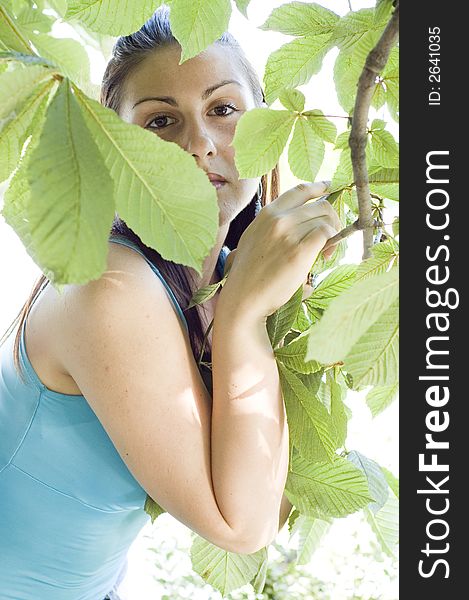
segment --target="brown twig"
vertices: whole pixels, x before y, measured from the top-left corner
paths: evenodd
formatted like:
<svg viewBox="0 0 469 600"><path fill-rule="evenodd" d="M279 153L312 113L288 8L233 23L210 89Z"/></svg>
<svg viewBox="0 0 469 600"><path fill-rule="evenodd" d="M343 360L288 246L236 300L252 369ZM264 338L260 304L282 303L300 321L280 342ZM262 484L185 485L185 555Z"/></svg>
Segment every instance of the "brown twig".
<svg viewBox="0 0 469 600"><path fill-rule="evenodd" d="M397 0L393 13L380 39L374 49L368 54L364 68L359 79L356 99L353 114L351 132L349 142L359 208L360 229L363 229L363 260L371 256L371 248L373 244L373 233L374 221L372 215L366 156L367 130L368 115L372 97L375 87L376 77L384 68L388 60L390 52L397 40L399 32L399 0Z"/></svg>
<svg viewBox="0 0 469 600"><path fill-rule="evenodd" d="M365 228L360 224L360 219L358 219L354 222L343 229L334 236L328 240L322 250L322 251L326 250L352 234L357 231ZM375 227L379 225L378 221L372 219L372 226Z"/></svg>

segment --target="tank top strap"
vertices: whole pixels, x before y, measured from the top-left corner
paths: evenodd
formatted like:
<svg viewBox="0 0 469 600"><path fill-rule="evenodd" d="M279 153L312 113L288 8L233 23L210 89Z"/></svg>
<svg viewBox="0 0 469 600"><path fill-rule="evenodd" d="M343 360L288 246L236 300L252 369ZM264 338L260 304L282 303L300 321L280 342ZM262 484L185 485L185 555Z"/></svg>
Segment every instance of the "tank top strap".
<svg viewBox="0 0 469 600"><path fill-rule="evenodd" d="M223 278L224 274L224 270L226 259L228 255L231 251L228 247L229 246L224 245L221 250L218 258L216 268L218 272L220 278Z"/></svg>
<svg viewBox="0 0 469 600"><path fill-rule="evenodd" d="M187 321L181 308L173 292L161 273L155 265L149 260L138 246L132 241L125 237L121 236L114 235L110 235L109 240L111 242L119 243L137 251L147 262L154 272L159 278L165 287L177 311L187 330L189 330L188 326Z"/></svg>

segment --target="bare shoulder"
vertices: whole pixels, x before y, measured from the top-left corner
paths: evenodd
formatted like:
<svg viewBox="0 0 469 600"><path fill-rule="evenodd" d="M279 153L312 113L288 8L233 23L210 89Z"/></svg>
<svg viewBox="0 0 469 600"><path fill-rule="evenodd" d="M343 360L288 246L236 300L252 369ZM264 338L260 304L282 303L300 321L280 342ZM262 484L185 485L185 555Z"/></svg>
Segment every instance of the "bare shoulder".
<svg viewBox="0 0 469 600"><path fill-rule="evenodd" d="M91 281L84 285L77 285L73 284L66 287L62 295L63 322L71 324L72 317L79 323L95 317L102 313L103 320L108 320L109 310L123 311L130 316L132 314L136 317L142 316L141 312L136 311L146 303L148 310L162 310L166 313L174 313L176 319L171 321L176 324L180 319L163 283L139 253L121 244L110 242L106 270L98 279ZM158 300L157 305L147 303L154 299L154 295Z"/></svg>
<svg viewBox="0 0 469 600"><path fill-rule="evenodd" d="M106 357L108 361L119 360L112 349L113 345L125 345L125 349L120 350L126 355L135 354L137 347L144 351L145 339L141 335L143 331L157 331L159 335L173 339L177 337L186 350L190 350L189 341L183 324L165 286L146 261L138 252L119 243L110 243L106 270L99 278L84 285L67 285L59 298L61 330L59 351L64 369L73 377L74 364L79 358L79 354L94 350L93 345L100 345L101 356ZM76 353L79 346L81 353Z"/></svg>

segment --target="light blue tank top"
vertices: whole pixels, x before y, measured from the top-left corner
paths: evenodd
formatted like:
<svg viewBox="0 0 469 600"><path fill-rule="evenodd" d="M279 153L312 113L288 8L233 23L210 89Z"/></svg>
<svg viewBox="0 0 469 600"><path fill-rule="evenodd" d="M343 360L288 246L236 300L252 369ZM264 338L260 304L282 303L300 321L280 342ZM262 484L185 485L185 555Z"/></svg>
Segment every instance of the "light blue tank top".
<svg viewBox="0 0 469 600"><path fill-rule="evenodd" d="M147 494L127 468L98 419L83 395L64 394L48 389L40 380L28 358L25 348L24 326L21 333L20 360L27 383L22 381L13 363L13 347L16 327L0 348L0 600L102 600L113 587L125 563L129 547L149 518L143 508ZM174 295L156 267L145 257L151 268L162 281L181 318L187 327L187 323ZM111 236L109 240L133 248L144 256L140 249L126 238ZM228 250L225 246L219 256L217 268L221 276Z"/></svg>

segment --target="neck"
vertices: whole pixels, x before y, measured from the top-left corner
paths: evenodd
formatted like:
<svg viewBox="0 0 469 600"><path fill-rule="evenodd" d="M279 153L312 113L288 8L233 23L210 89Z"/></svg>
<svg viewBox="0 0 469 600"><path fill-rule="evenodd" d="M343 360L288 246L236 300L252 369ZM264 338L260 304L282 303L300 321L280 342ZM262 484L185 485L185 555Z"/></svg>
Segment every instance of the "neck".
<svg viewBox="0 0 469 600"><path fill-rule="evenodd" d="M198 290L199 289L217 282L221 279L216 269L218 258L229 230L230 222L219 227L216 241L209 254L204 260L202 271L202 275L199 275L194 269L190 268L189 269L196 285Z"/></svg>

